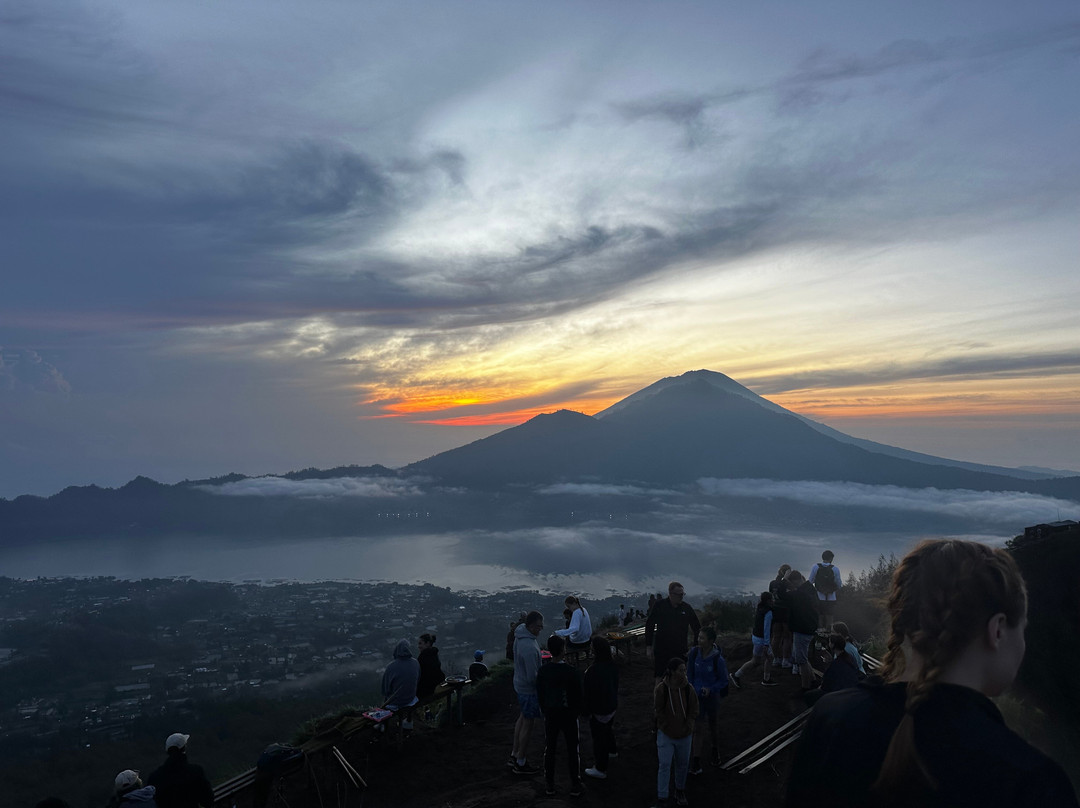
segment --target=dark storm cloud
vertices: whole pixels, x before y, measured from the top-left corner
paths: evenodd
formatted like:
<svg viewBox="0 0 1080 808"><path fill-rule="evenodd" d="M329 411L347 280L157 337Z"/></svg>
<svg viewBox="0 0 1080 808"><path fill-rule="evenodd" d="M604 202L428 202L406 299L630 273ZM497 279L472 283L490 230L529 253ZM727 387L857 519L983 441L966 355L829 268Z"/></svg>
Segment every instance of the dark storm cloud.
<svg viewBox="0 0 1080 808"><path fill-rule="evenodd" d="M1043 353L1039 354L993 354L968 357L954 356L939 360L929 360L923 363L899 363L888 365L876 363L871 367L840 370L814 369L799 373L755 380L754 388L759 394L766 395L804 389L839 388L892 383L912 380L974 377L981 378L1019 378L1062 374L1071 375L1080 372L1080 353Z"/></svg>

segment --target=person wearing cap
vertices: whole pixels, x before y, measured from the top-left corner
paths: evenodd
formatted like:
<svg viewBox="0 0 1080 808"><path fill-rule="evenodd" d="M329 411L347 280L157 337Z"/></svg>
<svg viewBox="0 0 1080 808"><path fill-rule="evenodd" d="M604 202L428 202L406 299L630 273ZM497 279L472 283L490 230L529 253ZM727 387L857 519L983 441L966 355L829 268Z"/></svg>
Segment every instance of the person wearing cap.
<svg viewBox="0 0 1080 808"><path fill-rule="evenodd" d="M474 653L474 661L470 666L468 670L468 675L471 680L476 681L487 676L489 672L488 666L483 662L485 651L477 649Z"/></svg>
<svg viewBox="0 0 1080 808"><path fill-rule="evenodd" d="M138 771L127 769L118 774L114 781L114 795L109 803L110 808L154 808L156 797L155 793L156 789L153 785L143 785Z"/></svg>
<svg viewBox="0 0 1080 808"><path fill-rule="evenodd" d="M175 733L167 738L165 745L167 756L166 762L149 776L147 782L157 789L156 800L158 808L212 808L214 801L212 787L202 767L188 762L187 757L187 746L190 735Z"/></svg>

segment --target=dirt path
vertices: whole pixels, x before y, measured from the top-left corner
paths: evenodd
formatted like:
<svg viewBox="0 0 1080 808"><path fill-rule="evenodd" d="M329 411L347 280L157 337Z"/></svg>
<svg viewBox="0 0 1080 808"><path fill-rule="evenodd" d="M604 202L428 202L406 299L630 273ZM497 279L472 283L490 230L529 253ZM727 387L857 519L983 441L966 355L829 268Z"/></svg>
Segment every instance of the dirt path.
<svg viewBox="0 0 1080 808"><path fill-rule="evenodd" d="M657 756L651 720L652 669L639 647L630 659L620 664L620 701L615 723L620 756L611 762L606 781L585 777L585 794L578 798L569 797L564 764L556 767L558 795L546 798L544 776L516 777L505 766L518 711L509 676L477 689L465 703L465 727L432 729L419 722L399 752L387 737L356 739L341 749L370 785L362 794L347 787L332 764L315 765L319 797L297 777L283 796L289 808L364 806L368 808L509 808L513 806L649 806L656 797ZM785 672L777 675L781 685L764 689L753 677L721 703L720 733L721 759L726 761L803 710L797 677ZM704 774L690 777L687 789L690 805L727 806L780 806L791 752L787 750L745 777L706 765ZM721 643L732 670L749 657L750 643L743 639ZM535 765L542 766L542 722L537 722L529 757ZM592 765L591 739L586 722L582 721L582 766Z"/></svg>

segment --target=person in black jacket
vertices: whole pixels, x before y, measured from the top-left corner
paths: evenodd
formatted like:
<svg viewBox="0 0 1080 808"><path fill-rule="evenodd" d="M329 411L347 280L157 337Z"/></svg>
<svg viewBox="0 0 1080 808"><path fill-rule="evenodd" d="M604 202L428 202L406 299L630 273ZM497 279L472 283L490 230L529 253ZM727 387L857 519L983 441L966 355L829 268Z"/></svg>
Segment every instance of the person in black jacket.
<svg viewBox="0 0 1080 808"><path fill-rule="evenodd" d="M579 741L577 720L582 711L582 680L579 671L565 662L566 639L553 633L547 640L547 648L552 658L548 663L541 666L536 679L537 697L545 719L546 750L544 762L548 797L555 794L555 770L558 739L560 734L566 739L568 768L571 783L570 796L581 796L582 788L578 750Z"/></svg>
<svg viewBox="0 0 1080 808"><path fill-rule="evenodd" d="M792 634L792 670L799 673L803 692L812 688L814 676L814 671L810 663L810 646L818 625L817 591L798 570L791 570L786 579L789 585L789 590L786 597L789 610L789 623Z"/></svg>
<svg viewBox="0 0 1080 808"><path fill-rule="evenodd" d="M445 675L441 667L438 649L435 645L436 636L427 632L418 638L418 660L420 671L416 689L416 695L419 700L431 695L437 686L445 680Z"/></svg>
<svg viewBox="0 0 1080 808"><path fill-rule="evenodd" d="M618 699L618 669L613 660L610 645L605 637L594 636L591 641L595 661L586 671L584 678L584 713L588 714L595 762L593 767L585 769L585 774L596 779L606 779L609 757L617 755L617 747L613 728Z"/></svg>
<svg viewBox="0 0 1080 808"><path fill-rule="evenodd" d="M967 540L924 541L903 559L894 575L889 601L891 630L881 678L873 675L859 686L824 695L815 707L802 734L789 777L786 804L791 808L820 805L842 808L922 806L929 808L1078 808L1077 798L1063 769L1008 728L992 700L1011 686L1024 656L1028 598L1019 568L1008 552Z"/></svg>
<svg viewBox="0 0 1080 808"><path fill-rule="evenodd" d="M153 772L147 779L147 784L156 787L155 798L158 808L212 808L214 801L212 787L201 766L189 763L187 759L187 745L190 735L175 733L168 737L165 744L167 756L165 763Z"/></svg>
<svg viewBox="0 0 1080 808"><path fill-rule="evenodd" d="M654 661L654 675L658 684L660 678L664 676L671 658L680 657L685 661L689 643L696 638L700 629L700 622L693 607L684 601L685 592L681 583L674 581L669 584L667 598L658 599L648 614L645 626L645 643L648 656Z"/></svg>

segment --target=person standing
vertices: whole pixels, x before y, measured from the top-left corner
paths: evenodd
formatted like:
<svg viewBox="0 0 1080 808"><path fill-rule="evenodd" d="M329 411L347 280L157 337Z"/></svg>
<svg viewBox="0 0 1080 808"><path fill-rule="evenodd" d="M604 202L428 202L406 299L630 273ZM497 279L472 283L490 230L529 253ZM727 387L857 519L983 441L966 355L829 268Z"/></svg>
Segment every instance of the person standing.
<svg viewBox="0 0 1080 808"><path fill-rule="evenodd" d="M530 611L515 630L514 652L514 671L513 684L521 712L515 725L512 752L508 765L515 775L529 776L537 774L539 770L527 763L527 752L535 720L542 715L537 695L536 680L541 664L541 650L537 637L544 627L544 617L539 611Z"/></svg>
<svg viewBox="0 0 1080 808"><path fill-rule="evenodd" d="M688 683L686 663L679 657L672 657L664 667L664 674L654 690L654 716L657 726L656 738L659 762L657 786L658 799L657 808L665 808L670 788L672 758L675 762L675 804L681 806L688 804L685 789L690 760L693 730L699 710L698 699L693 687Z"/></svg>
<svg viewBox="0 0 1080 808"><path fill-rule="evenodd" d="M566 743L571 797L581 796L582 790L579 749L578 718L582 711L582 679L577 669L567 664L565 657L567 641L557 634L552 634L547 641L548 650L552 657L549 663L542 666L536 677L537 698L545 718L545 751L544 762L548 796L555 796L555 774L558 739L561 734Z"/></svg>
<svg viewBox="0 0 1080 808"><path fill-rule="evenodd" d="M820 617L820 627L831 631L834 619L837 597L837 593L841 587L841 574L838 568L832 564L834 557L832 550L827 550L822 553L822 562L813 565L810 571L808 580L813 584L817 592L818 606Z"/></svg>
<svg viewBox="0 0 1080 808"><path fill-rule="evenodd" d="M592 642L594 662L586 671L584 677L584 712L589 715L589 724L593 742L594 766L586 769L584 774L597 779L606 779L609 758L618 754L614 731L614 715L617 709L618 693L618 669L614 662L608 641L602 637L593 637Z"/></svg>
<svg viewBox="0 0 1080 808"><path fill-rule="evenodd" d="M923 806L958 808L1077 808L1079 801L1063 768L1009 729L993 699L1011 687L1026 650L1027 592L1019 567L1008 551L964 540L923 541L900 562L893 577L888 604L891 627L881 678L874 676L857 686L823 696L809 717L796 750L787 785L786 805L792 808L825 805L837 808Z"/></svg>
<svg viewBox="0 0 1080 808"><path fill-rule="evenodd" d="M700 622L694 608L684 601L685 591L681 583L672 580L668 588L668 597L658 600L650 611L645 623L645 642L648 656L654 661L654 676L658 679L665 675L669 659L679 657L685 660L689 641L697 637L700 627Z"/></svg>
<svg viewBox="0 0 1080 808"><path fill-rule="evenodd" d="M759 603L756 608L752 636L752 657L731 675L731 680L737 690L742 688L742 677L763 663L764 667L762 686L773 686L779 684L771 676L772 663L771 632L773 617L773 596L770 591L761 592Z"/></svg>
<svg viewBox="0 0 1080 808"><path fill-rule="evenodd" d="M692 744L692 759L690 773L695 775L703 773L701 761L705 738L705 728L707 724L711 748L713 765L719 765L718 712L720 699L728 695L728 670L721 652L716 643L717 632L713 626L706 626L699 631L697 645L689 651L687 662L687 676L698 697L699 707Z"/></svg>
<svg viewBox="0 0 1080 808"><path fill-rule="evenodd" d="M801 686L804 692L812 688L813 684L814 672L809 660L811 643L818 624L817 600L814 587L798 570L793 570L788 573L787 580L791 588L788 593L789 620L793 638L792 670L800 675Z"/></svg>
<svg viewBox="0 0 1080 808"><path fill-rule="evenodd" d="M788 585L785 578L792 566L783 563L778 570L777 576L769 585L769 590L773 597L772 646L774 660L783 668L791 668L791 648L792 640L789 622L789 610L787 601Z"/></svg>
<svg viewBox="0 0 1080 808"><path fill-rule="evenodd" d="M188 762L187 751L189 735L180 733L173 733L167 739L165 745L167 757L165 763L148 776L147 785L156 788L154 798L159 808L212 808L214 801L212 787L202 767Z"/></svg>

